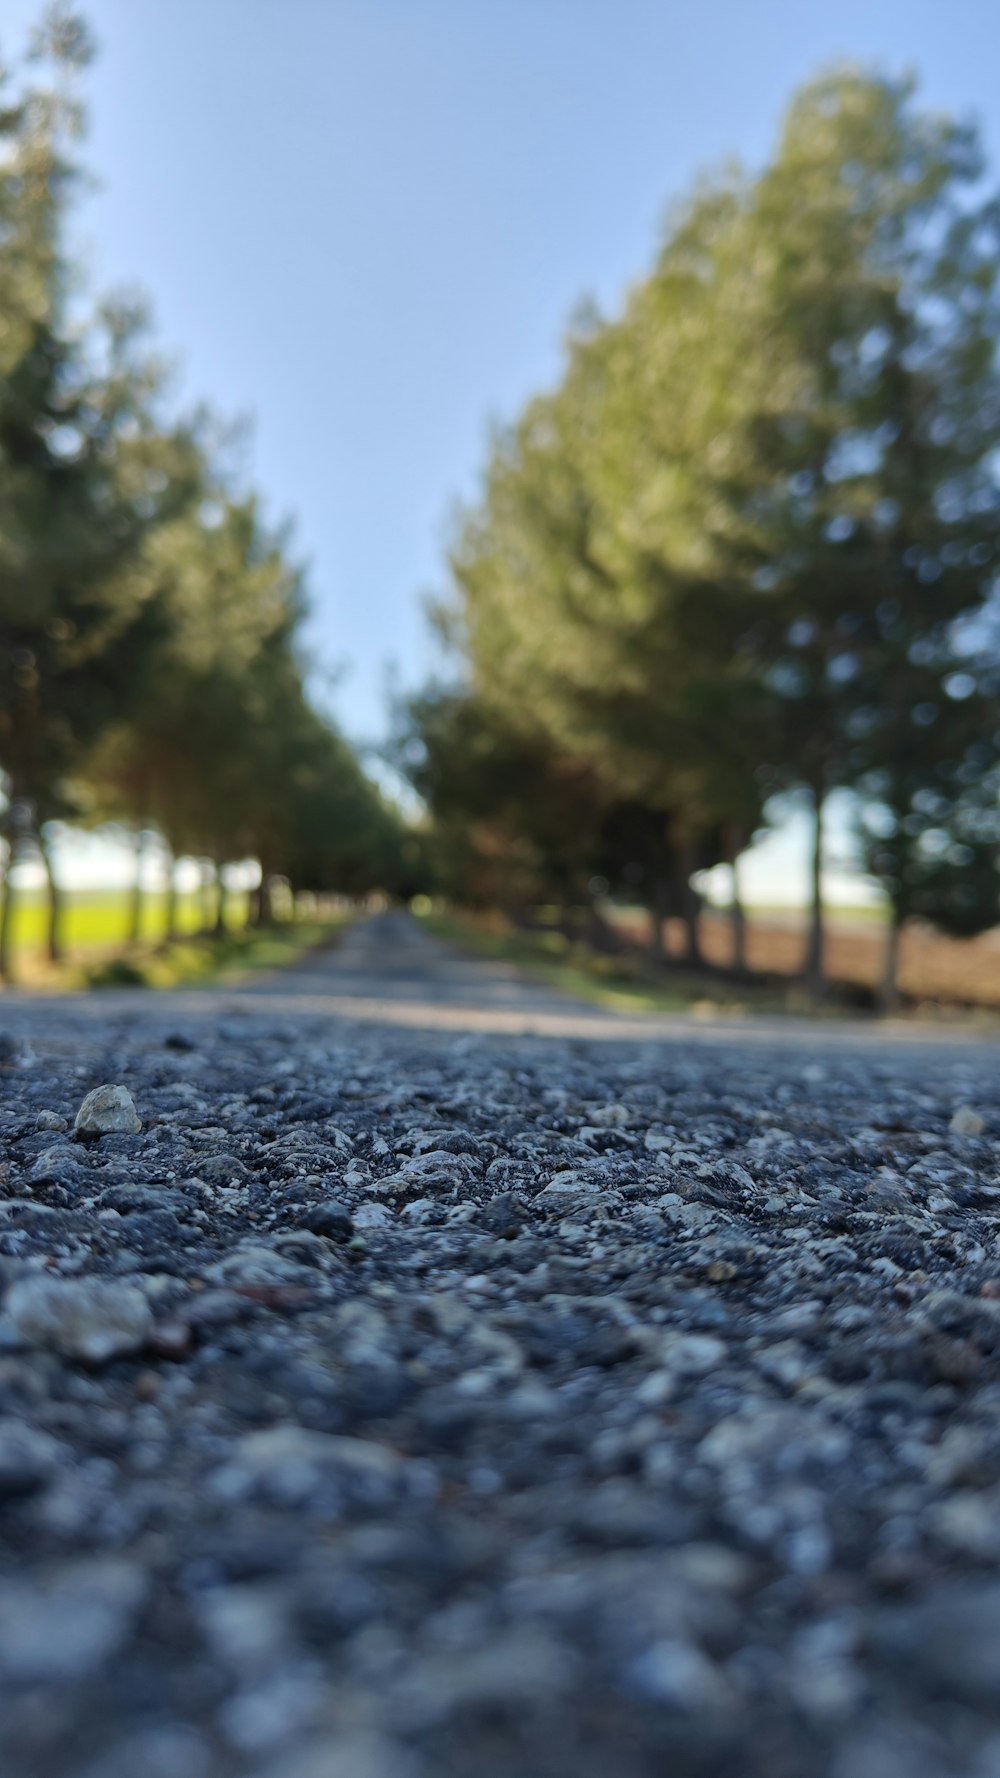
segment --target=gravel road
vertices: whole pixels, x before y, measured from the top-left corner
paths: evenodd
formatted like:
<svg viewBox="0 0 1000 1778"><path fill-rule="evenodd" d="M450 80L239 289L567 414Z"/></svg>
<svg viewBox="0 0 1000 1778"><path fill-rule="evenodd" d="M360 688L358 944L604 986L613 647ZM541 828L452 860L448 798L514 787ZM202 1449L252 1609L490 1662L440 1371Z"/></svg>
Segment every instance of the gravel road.
<svg viewBox="0 0 1000 1778"><path fill-rule="evenodd" d="M1000 1114L995 1043L885 1029L614 1018L434 943L399 915L358 926L334 953L240 991L0 1001L0 1770L5 1778L1000 1778Z"/></svg>

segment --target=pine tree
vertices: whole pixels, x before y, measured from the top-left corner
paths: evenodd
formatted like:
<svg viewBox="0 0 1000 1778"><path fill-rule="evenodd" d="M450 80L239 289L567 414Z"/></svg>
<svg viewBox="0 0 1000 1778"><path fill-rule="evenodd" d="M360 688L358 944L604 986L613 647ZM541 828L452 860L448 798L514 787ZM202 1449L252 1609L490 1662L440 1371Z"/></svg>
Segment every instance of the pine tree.
<svg viewBox="0 0 1000 1778"><path fill-rule="evenodd" d="M55 12L38 47L55 62L49 86L28 86L0 112L4 154L0 162L0 285L10 302L0 364L0 766L6 781L7 883L0 913L0 977L11 973L12 865L48 819L72 811L69 781L80 757L125 698L150 629L134 567L151 528L189 495L193 451L187 430L165 432L154 413L160 368L143 348L140 315L120 306L106 306L81 320L68 314L72 274L65 247L66 216L76 172L70 155L81 118L66 88L70 76L87 60L87 38L71 14ZM59 950L54 918L49 948Z"/></svg>

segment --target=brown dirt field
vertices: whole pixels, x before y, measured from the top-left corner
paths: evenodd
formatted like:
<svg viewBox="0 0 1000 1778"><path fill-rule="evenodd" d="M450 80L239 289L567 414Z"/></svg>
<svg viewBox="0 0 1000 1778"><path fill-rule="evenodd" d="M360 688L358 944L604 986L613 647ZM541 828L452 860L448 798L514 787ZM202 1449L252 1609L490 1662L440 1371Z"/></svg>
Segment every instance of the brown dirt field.
<svg viewBox="0 0 1000 1778"><path fill-rule="evenodd" d="M971 940L952 940L916 924L904 932L901 942L899 980L902 993L916 1000L1000 1006L1000 927ZM876 987L880 981L885 930L875 921L833 914L828 919L826 966L831 979ZM807 927L803 915L751 915L748 924L748 960L752 969L768 973L794 975L800 971ZM732 955L731 934L726 916L709 912L702 918L703 946L709 960L723 967L729 964ZM683 932L679 922L669 922L668 943L673 955L682 955Z"/></svg>

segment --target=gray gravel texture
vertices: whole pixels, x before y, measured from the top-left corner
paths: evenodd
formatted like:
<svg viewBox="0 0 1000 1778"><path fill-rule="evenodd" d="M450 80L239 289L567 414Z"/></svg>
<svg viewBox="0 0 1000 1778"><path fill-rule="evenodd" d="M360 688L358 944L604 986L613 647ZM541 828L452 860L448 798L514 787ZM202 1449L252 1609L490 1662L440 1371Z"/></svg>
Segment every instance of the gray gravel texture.
<svg viewBox="0 0 1000 1778"><path fill-rule="evenodd" d="M91 1014L85 1045L58 1030L5 1044L0 1063L0 1763L4 1778L809 1778L998 1778L1000 1770L1000 1132L994 1051L823 1050L519 1038L277 1021L238 1013L173 1030ZM128 1089L142 1130L73 1134L84 1095L105 1084Z"/></svg>

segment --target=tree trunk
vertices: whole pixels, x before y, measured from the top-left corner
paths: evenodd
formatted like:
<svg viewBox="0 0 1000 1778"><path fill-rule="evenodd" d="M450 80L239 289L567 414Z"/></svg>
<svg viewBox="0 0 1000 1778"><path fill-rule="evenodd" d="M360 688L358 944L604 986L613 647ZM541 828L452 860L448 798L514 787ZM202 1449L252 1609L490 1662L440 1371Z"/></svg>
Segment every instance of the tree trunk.
<svg viewBox="0 0 1000 1778"><path fill-rule="evenodd" d="M810 924L804 967L805 982L810 993L817 996L822 994L825 984L824 959L825 942L822 888L824 797L822 789L818 787L813 790L814 806L814 833L811 864L811 882L812 894Z"/></svg>
<svg viewBox="0 0 1000 1778"><path fill-rule="evenodd" d="M14 981L13 964L13 931L14 891L11 874L16 861L16 845L11 839L6 865L0 876L0 981L8 985Z"/></svg>
<svg viewBox="0 0 1000 1778"><path fill-rule="evenodd" d="M41 830L38 835L38 843L46 875L48 892L47 953L51 964L58 964L63 959L62 929L63 895L55 873L51 847Z"/></svg>
<svg viewBox="0 0 1000 1778"><path fill-rule="evenodd" d="M605 955L619 955L623 948L620 932L603 914L592 898L589 911L589 943L594 950Z"/></svg>
<svg viewBox="0 0 1000 1778"><path fill-rule="evenodd" d="M133 878L130 899L128 935L128 942L133 945L138 944L142 935L144 900L143 867L145 856L145 831L141 828L134 834L134 847Z"/></svg>
<svg viewBox="0 0 1000 1778"><path fill-rule="evenodd" d="M895 1011L899 1008L901 1000L898 984L898 973L900 940L904 923L893 908L887 926L883 959L883 970L880 991L880 1003L883 1010L887 1012Z"/></svg>
<svg viewBox="0 0 1000 1778"><path fill-rule="evenodd" d="M176 861L171 855L167 862L167 870L165 890L164 927L162 942L164 946L175 943L177 938L177 906Z"/></svg>
<svg viewBox="0 0 1000 1778"><path fill-rule="evenodd" d="M700 925L701 899L697 892L689 890L685 895L684 917L685 937L685 961L700 968L706 964L700 941Z"/></svg>
<svg viewBox="0 0 1000 1778"><path fill-rule="evenodd" d="M271 926L274 922L274 913L270 874L265 872L262 876L259 892L259 924L263 926Z"/></svg>
<svg viewBox="0 0 1000 1778"><path fill-rule="evenodd" d="M564 902L559 904L558 918L554 928L570 945L576 941L576 928L572 905ZM547 930L547 923L539 919L537 923L537 930Z"/></svg>
<svg viewBox="0 0 1000 1778"><path fill-rule="evenodd" d="M679 864L682 911L685 930L685 952L684 959L687 963L700 967L705 964L700 941L700 925L701 897L691 884L691 879L695 866L694 853L690 842L685 842L680 849Z"/></svg>
<svg viewBox="0 0 1000 1778"><path fill-rule="evenodd" d="M214 935L218 938L224 937L228 929L226 914L227 914L226 887L221 867L216 867L217 898L214 928Z"/></svg>
<svg viewBox="0 0 1000 1778"><path fill-rule="evenodd" d="M738 859L734 856L731 865L732 880L730 910L732 941L732 966L735 972L741 975L748 974L747 949L747 923L745 910L741 899L738 864Z"/></svg>
<svg viewBox="0 0 1000 1778"><path fill-rule="evenodd" d="M659 963L665 962L667 958L665 928L669 907L669 884L667 879L658 875L654 880L652 897L649 910L650 918L650 950L655 960Z"/></svg>
<svg viewBox="0 0 1000 1778"><path fill-rule="evenodd" d="M215 866L210 862L204 862L202 866L201 897L201 935L209 935L214 931L215 921L215 911L212 892L215 878Z"/></svg>

